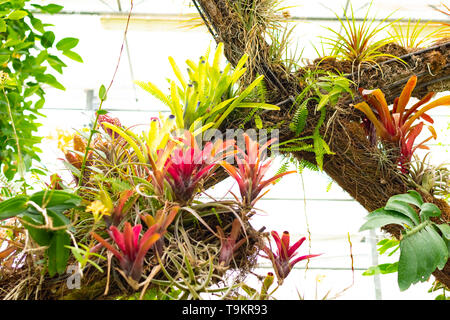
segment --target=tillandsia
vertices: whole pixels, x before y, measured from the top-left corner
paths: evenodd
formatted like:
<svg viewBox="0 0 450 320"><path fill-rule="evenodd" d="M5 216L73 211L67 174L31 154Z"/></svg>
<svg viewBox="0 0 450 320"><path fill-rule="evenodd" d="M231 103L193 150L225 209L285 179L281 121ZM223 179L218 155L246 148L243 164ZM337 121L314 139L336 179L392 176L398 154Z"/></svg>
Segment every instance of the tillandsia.
<svg viewBox="0 0 450 320"><path fill-rule="evenodd" d="M145 256L154 244L160 237L160 234L156 232L158 225L154 225L147 230L141 238L140 235L142 229L142 225L138 224L132 227L129 222L125 222L123 232L120 232L115 226L111 226L108 233L119 249L117 249L95 232L91 235L108 250L119 260L120 266L126 277L129 277L138 283L142 275L143 267Z"/></svg>
<svg viewBox="0 0 450 320"><path fill-rule="evenodd" d="M450 196L450 169L448 163L442 163L438 165L431 164L428 157L431 153L428 153L421 159L415 154L408 174L408 182L414 187L423 192L442 197L447 200Z"/></svg>
<svg viewBox="0 0 450 320"><path fill-rule="evenodd" d="M366 123L367 132L369 136L373 135L373 129L379 138L383 141L396 144L400 151L400 155L398 159L398 163L403 173L407 173L412 156L416 149L420 148L425 149L429 148L424 144L432 139L436 139L437 135L433 126L427 125L431 135L420 143L414 146L415 140L422 131L424 122L414 123L420 118L432 124L433 120L426 112L436 107L446 105L450 105L450 95L441 97L431 102L430 101L434 95L433 91L428 93L410 108L406 108L412 93L417 83L417 76L414 75L408 80L399 97L395 98L393 105L390 111L384 95L380 89L370 90L365 90L361 88L360 92L365 101L357 104L354 107L364 113L367 118Z"/></svg>
<svg viewBox="0 0 450 320"><path fill-rule="evenodd" d="M369 18L369 14L371 7L372 1L362 21L358 24L355 17L353 8L350 4L351 15L349 18L345 12L342 20L339 14L335 13L336 17L340 23L340 31L327 27L328 30L334 34L337 38L324 38L326 42L330 46L335 57L351 62L354 66L358 67L362 62L376 64L378 58L383 57L396 58L392 55L384 52L380 48L394 41L392 37L377 39L377 36L393 23L387 21L392 14L375 24L376 18Z"/></svg>
<svg viewBox="0 0 450 320"><path fill-rule="evenodd" d="M279 235L276 231L272 231L271 234L276 244L277 248L276 254L272 250L271 244L269 242L269 247L264 247L263 250L266 255L262 257L272 260L273 267L278 279L278 283L282 284L284 280L289 274L294 266L300 261L309 259L320 255L322 254L311 254L302 256L295 258L298 249L303 243L307 239L303 237L296 242L291 246L290 243L290 235L288 231L284 231L281 237Z"/></svg>
<svg viewBox="0 0 450 320"><path fill-rule="evenodd" d="M257 142L252 140L249 135L244 134L245 147L245 151L236 146L237 152L235 157L237 168L225 161L222 161L221 164L228 174L234 178L238 184L241 197L241 202L244 207L251 207L263 196L268 192L268 190L261 194L262 191L271 184L273 184L285 175L296 172L292 171L284 172L276 175L266 180L262 180L270 167L273 160L267 158L267 148L276 140L272 139L261 145Z"/></svg>

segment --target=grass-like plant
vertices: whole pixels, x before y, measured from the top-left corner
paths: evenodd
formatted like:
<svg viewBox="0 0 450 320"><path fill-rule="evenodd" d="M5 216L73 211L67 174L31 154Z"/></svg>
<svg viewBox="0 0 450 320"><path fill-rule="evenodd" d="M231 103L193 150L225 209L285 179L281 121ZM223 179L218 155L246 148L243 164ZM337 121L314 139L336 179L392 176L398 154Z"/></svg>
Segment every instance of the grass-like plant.
<svg viewBox="0 0 450 320"><path fill-rule="evenodd" d="M361 22L357 23L352 5L350 4L351 16L348 16L345 12L343 20L336 12L335 15L340 24L340 30L334 29L330 27L325 27L336 37L324 37L325 43L329 45L335 53L334 58L350 61L354 66L358 66L364 62L375 64L377 59L381 57L390 57L395 58L395 56L379 51L382 47L392 42L393 38L389 36L387 37L380 36L382 32L393 23L387 21L390 15L377 23L375 17L369 18L371 6L369 6L365 15Z"/></svg>
<svg viewBox="0 0 450 320"><path fill-rule="evenodd" d="M439 36L442 32L443 28L434 28L431 22L425 22L420 21L420 19L413 23L410 18L407 23L396 23L391 25L391 29L389 33L396 43L407 49L415 49L429 45L432 39ZM433 28L431 31L427 29Z"/></svg>

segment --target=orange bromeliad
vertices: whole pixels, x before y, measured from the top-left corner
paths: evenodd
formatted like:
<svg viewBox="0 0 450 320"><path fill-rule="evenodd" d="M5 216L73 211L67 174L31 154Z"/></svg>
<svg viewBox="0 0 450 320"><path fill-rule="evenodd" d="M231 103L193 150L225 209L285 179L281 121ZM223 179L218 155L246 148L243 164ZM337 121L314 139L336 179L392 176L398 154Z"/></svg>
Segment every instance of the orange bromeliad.
<svg viewBox="0 0 450 320"><path fill-rule="evenodd" d="M417 145L413 147L414 141L423 129L424 123L413 124L420 118L432 124L433 120L426 112L438 106L446 105L450 105L450 96L445 96L430 102L435 92L430 92L421 99L410 108L406 108L412 93L417 83L417 76L412 76L403 89L399 97L395 98L392 109L393 110L389 110L384 94L380 89L370 90L360 89L360 93L365 101L357 104L353 107L363 112L374 127L377 134L383 141L398 143L401 152L398 162L403 172L407 172L409 163L414 152L418 148L429 149L424 144L433 138L436 139L437 135L433 126L429 125L427 127L431 133L429 137Z"/></svg>

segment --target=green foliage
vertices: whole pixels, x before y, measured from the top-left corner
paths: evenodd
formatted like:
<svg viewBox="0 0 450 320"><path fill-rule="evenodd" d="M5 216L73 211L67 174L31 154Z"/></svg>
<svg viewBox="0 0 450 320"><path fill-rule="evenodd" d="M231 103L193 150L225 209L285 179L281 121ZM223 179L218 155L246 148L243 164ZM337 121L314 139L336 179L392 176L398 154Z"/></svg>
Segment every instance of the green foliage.
<svg viewBox="0 0 450 320"><path fill-rule="evenodd" d="M30 196L20 195L2 202L0 202L0 220L17 217L28 231L31 238L46 252L48 271L51 277L57 273L61 274L65 271L70 252L68 246L71 241L69 230L71 222L64 214L65 211L76 207L80 205L82 200L80 197L74 194L56 190L47 190L34 193Z"/></svg>
<svg viewBox="0 0 450 320"><path fill-rule="evenodd" d="M449 290L445 285L440 282L436 280L428 291L430 293L432 293L438 291L442 291L442 293L436 296L435 299L436 300L450 300Z"/></svg>
<svg viewBox="0 0 450 320"><path fill-rule="evenodd" d="M361 275L370 276L377 274L386 274L398 272L398 261L393 263L386 263L371 267ZM388 254L388 256L391 256L400 249L399 241L395 239L383 239L376 244L380 247L377 250L380 255L386 254L388 250L392 250Z"/></svg>
<svg viewBox="0 0 450 320"><path fill-rule="evenodd" d="M50 25L44 23L33 15L32 11L27 8L28 0L0 1L0 69L3 79L2 84L4 91L0 96L0 157L1 169L7 179L11 180L19 170L25 171L31 169L33 160L40 161L38 154L42 151L35 145L42 140L34 135L40 125L37 118L42 115L39 111L45 103L45 87L49 86L64 90L64 87L49 70L48 66L60 74L67 65L57 55L62 54L81 63L81 58L72 49L78 44L78 39L72 38L64 38L58 41L55 48L56 35L48 29ZM50 4L44 6L32 4L34 8L46 13L54 14L61 10L62 6ZM33 168L32 172L40 173Z"/></svg>
<svg viewBox="0 0 450 320"><path fill-rule="evenodd" d="M450 245L450 227L447 223L439 224L435 223L430 220L431 217L438 217L442 214L440 210L435 204L423 202L422 198L418 192L411 190L404 194L394 195L389 199L384 208L381 208L370 213L367 217L367 222L361 226L360 231L382 227L391 224L397 224L403 227L400 243L400 258L398 262L398 283L400 290L404 291L409 288L411 284L426 281L436 269L442 270L448 260ZM420 209L418 215L414 207Z"/></svg>
<svg viewBox="0 0 450 320"><path fill-rule="evenodd" d="M425 47L429 45L435 37L439 35L445 28L444 27L432 29L431 31L426 30L432 26L431 22L423 22L419 19L414 22L409 19L407 23L398 23L392 24L391 29L389 32L390 36L400 45L405 48L412 49L416 49L420 47Z"/></svg>
<svg viewBox="0 0 450 320"><path fill-rule="evenodd" d="M395 56L381 52L380 48L393 41L392 37L376 39L380 32L393 24L386 22L390 15L375 24L376 18L369 18L369 13L371 9L371 3L362 21L357 24L352 5L350 3L351 14L350 18L345 12L343 20L336 12L335 15L340 23L340 29L338 30L329 27L325 27L336 37L332 38L324 37L325 42L330 46L331 50L334 54L332 57L349 61L355 66L359 66L361 62L376 63L377 58L385 56L395 58Z"/></svg>
<svg viewBox="0 0 450 320"><path fill-rule="evenodd" d="M283 151L307 151L314 152L316 156L316 163L321 170L323 166L323 157L327 154L333 154L328 145L320 134L320 129L325 120L326 114L326 106L333 107L337 102L340 96L345 93L352 95L350 87L350 81L343 76L321 71L307 71L302 80L306 87L303 90L297 97L293 106L298 106L294 114L289 128L298 136L303 132L306 126L309 113L308 108L308 103L313 99L317 104L315 112L320 112L320 117L314 129L313 135L308 137L302 137L302 140L309 139L313 140L313 144L307 144L302 141L299 146L297 141L296 147L291 146L289 150ZM291 140L289 144L291 144L295 141Z"/></svg>
<svg viewBox="0 0 450 320"><path fill-rule="evenodd" d="M185 61L188 67L188 79L186 80L173 58L169 56L169 61L180 86L173 80L169 80L171 94L167 96L151 82L135 81L138 85L168 106L175 117L178 128L189 130L193 132L199 129L218 128L229 114L236 108L259 108L269 110L280 110L277 106L264 103L264 101L254 102L246 101L262 82L264 76L258 76L247 88L239 88L239 80L246 71L245 64L249 56L244 55L232 71L229 63L221 70L221 61L223 54L223 44L219 43L211 65L209 61L209 49L205 56L200 57L199 62L195 63L190 60Z"/></svg>
<svg viewBox="0 0 450 320"><path fill-rule="evenodd" d="M84 269L88 263L92 265L101 272L103 272L102 268L90 258L92 257L96 257L103 260L107 260L104 257L98 254L91 252L91 249L87 246L82 244L78 244L78 247L66 246L69 249L80 264L81 269Z"/></svg>

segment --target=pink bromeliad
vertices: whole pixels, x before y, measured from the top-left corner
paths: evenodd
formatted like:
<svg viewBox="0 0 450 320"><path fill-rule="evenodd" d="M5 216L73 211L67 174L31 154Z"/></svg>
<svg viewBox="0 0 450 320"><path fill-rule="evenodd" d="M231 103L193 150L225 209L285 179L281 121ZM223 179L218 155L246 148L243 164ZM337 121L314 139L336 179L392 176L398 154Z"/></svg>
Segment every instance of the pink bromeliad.
<svg viewBox="0 0 450 320"><path fill-rule="evenodd" d="M288 231L284 231L280 239L279 235L276 231L272 231L271 234L276 243L277 249L276 253L273 252L270 244L263 249L267 256L263 256L263 257L271 260L276 274L278 278L278 282L281 284L286 277L288 276L294 265L303 260L304 260L319 256L321 254L314 254L306 255L295 258L298 248L302 245L306 238L304 236L290 247L290 236Z"/></svg>
<svg viewBox="0 0 450 320"><path fill-rule="evenodd" d="M263 189L274 183L283 176L294 172L296 171L291 171L278 174L266 180L262 180L269 169L273 159L267 159L264 155L267 149L274 141L274 139L269 140L262 146L255 141L251 140L248 135L244 135L246 151L244 151L237 148L238 151L235 157L237 168L222 160L221 164L228 174L234 178L238 184L242 200L242 204L245 206L252 206L263 196L268 192L268 190L262 194L261 193Z"/></svg>
<svg viewBox="0 0 450 320"><path fill-rule="evenodd" d="M219 161L229 154L225 151L234 143L219 141L206 143L203 149L200 148L192 135L186 131L185 138L181 141L185 144L177 146L171 153L164 166L165 171L169 174L164 177L171 187L174 200L182 203L186 203L190 201L200 185L200 182L210 177L214 172L218 165Z"/></svg>
<svg viewBox="0 0 450 320"><path fill-rule="evenodd" d="M160 234L155 232L159 225L154 225L146 231L142 237L139 236L143 226L139 224L132 227L130 223L126 222L122 233L115 226L111 226L109 230L109 234L119 249L117 249L93 231L92 236L98 241L118 259L121 267L127 277L130 277L137 282L141 278L144 259L146 254L157 240L160 238Z"/></svg>

